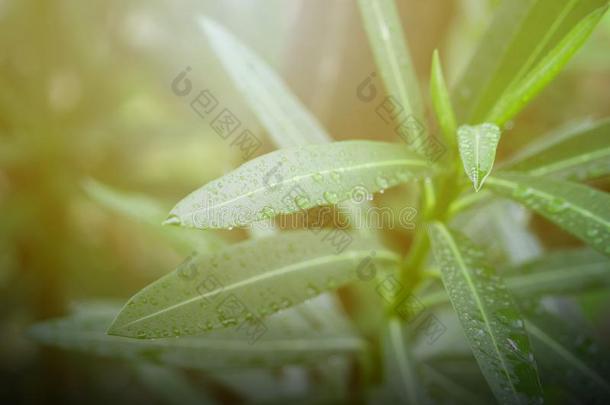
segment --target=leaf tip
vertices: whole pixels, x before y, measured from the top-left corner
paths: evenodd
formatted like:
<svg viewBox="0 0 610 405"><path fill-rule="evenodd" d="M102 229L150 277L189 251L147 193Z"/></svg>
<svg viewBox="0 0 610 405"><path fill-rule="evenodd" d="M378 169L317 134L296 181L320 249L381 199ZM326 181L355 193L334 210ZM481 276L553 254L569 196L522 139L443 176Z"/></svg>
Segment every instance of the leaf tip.
<svg viewBox="0 0 610 405"><path fill-rule="evenodd" d="M432 63L433 71L436 71L438 67L439 69L440 67L440 58L438 49L434 49L432 56Z"/></svg>
<svg viewBox="0 0 610 405"><path fill-rule="evenodd" d="M170 213L168 217L166 219L162 224L163 225L179 225L181 224L181 220L180 219L177 215Z"/></svg>
<svg viewBox="0 0 610 405"><path fill-rule="evenodd" d="M124 323L120 321L121 314L119 314L113 321L106 331L106 334L112 336L128 337L132 338L139 337L131 332L130 328L125 328Z"/></svg>
<svg viewBox="0 0 610 405"><path fill-rule="evenodd" d="M116 336L134 338L143 338L135 332L131 326L133 318L125 310L133 301L133 297L125 306L116 316L106 330L106 334L112 336Z"/></svg>
<svg viewBox="0 0 610 405"><path fill-rule="evenodd" d="M490 123L485 123L475 126L464 125L458 128L458 147L464 168L465 172L471 181L476 192L480 191L485 181L491 172L494 164L497 147L501 136L501 130L497 125Z"/></svg>

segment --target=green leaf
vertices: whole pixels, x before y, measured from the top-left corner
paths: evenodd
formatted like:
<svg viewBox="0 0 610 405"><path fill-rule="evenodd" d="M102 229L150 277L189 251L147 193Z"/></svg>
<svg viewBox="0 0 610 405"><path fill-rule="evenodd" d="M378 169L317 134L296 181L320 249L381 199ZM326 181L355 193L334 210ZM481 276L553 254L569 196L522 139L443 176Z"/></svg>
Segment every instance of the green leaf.
<svg viewBox="0 0 610 405"><path fill-rule="evenodd" d="M521 81L507 89L487 117L485 121L497 123L498 126L502 126L520 111L556 77L571 58L589 37L608 8L604 7L594 11L575 26Z"/></svg>
<svg viewBox="0 0 610 405"><path fill-rule="evenodd" d="M144 387L146 391L150 393L162 403L170 405L198 405L203 404L210 405L221 404L217 400L212 397L212 393L203 391L199 389L197 382L190 380L183 370L178 370L173 368L161 366L149 363L137 363L131 365L134 370L134 376L138 384Z"/></svg>
<svg viewBox="0 0 610 405"><path fill-rule="evenodd" d="M528 154L524 155L508 164L506 169L512 171L521 171L538 176L544 176L551 175L572 180L582 181L610 175L610 119L606 119L592 125L588 125L558 136L554 136L539 147L531 148Z"/></svg>
<svg viewBox="0 0 610 405"><path fill-rule="evenodd" d="M83 188L88 196L100 204L114 211L123 215L134 219L140 222L156 226L160 225L164 218L166 210L160 203L147 196L141 194L121 192L102 183L90 178L83 181Z"/></svg>
<svg viewBox="0 0 610 405"><path fill-rule="evenodd" d="M560 387L576 394L583 403L596 403L602 398L610 398L610 381L608 377L610 373L610 364L608 360L608 353L592 338L592 334L582 325L571 325L563 319L540 309L526 319L526 329L531 337L536 356L543 372L542 376L545 385L552 382L560 385Z"/></svg>
<svg viewBox="0 0 610 405"><path fill-rule="evenodd" d="M570 250L551 253L516 267L507 269L505 276L507 285L513 293L524 298L545 295L561 295L571 293L578 293L610 285L610 259L588 248Z"/></svg>
<svg viewBox="0 0 610 405"><path fill-rule="evenodd" d="M483 122L495 104L510 86L520 82L542 59L552 49L584 18L594 11L608 4L607 0L569 0L565 1L549 0L505 0L497 9L488 29L470 61L464 75L453 93L459 121L464 122Z"/></svg>
<svg viewBox="0 0 610 405"><path fill-rule="evenodd" d="M453 306L457 313L472 350L491 389L500 403L541 403L542 394L535 362L531 353L529 341L521 315L502 281L483 260L483 253L467 239L461 235L453 234L441 223L434 223L428 227L436 260L440 267L443 281Z"/></svg>
<svg viewBox="0 0 610 405"><path fill-rule="evenodd" d="M388 321L383 340L383 350L385 371L384 375L387 385L386 389L396 396L400 403L415 405L428 402L426 393L418 375L416 364L412 351L412 347L409 347L404 327L399 319L393 318ZM386 401L391 400L386 397Z"/></svg>
<svg viewBox="0 0 610 405"><path fill-rule="evenodd" d="M377 66L380 71L388 94L395 98L403 109L406 115L413 115L418 119L423 119L423 110L420 97L418 83L411 60L398 13L394 0L359 0L358 3L371 48L373 52Z"/></svg>
<svg viewBox="0 0 610 405"><path fill-rule="evenodd" d="M433 54L431 73L430 90L433 104L438 122L441 128L446 141L448 145L456 145L456 137L457 125L455 116L448 91L443 74L438 50L435 50Z"/></svg>
<svg viewBox="0 0 610 405"><path fill-rule="evenodd" d="M500 139L501 133L500 128L493 124L486 123L476 126L463 125L457 130L458 146L465 172L472 181L475 191L479 192L484 182L491 172L495 160L496 150Z"/></svg>
<svg viewBox="0 0 610 405"><path fill-rule="evenodd" d="M248 103L268 132L275 145L283 149L311 144L330 143L332 139L313 115L307 110L284 82L272 68L252 50L242 43L218 23L206 18L200 18L198 22L210 41L213 49L220 59L224 67ZM249 232L255 236L263 236L272 234L272 223L267 223L260 227L253 226ZM353 208L349 204L345 206L349 218L355 215Z"/></svg>
<svg viewBox="0 0 610 405"><path fill-rule="evenodd" d="M171 212L167 223L200 228L228 228L247 225L253 222L271 218L277 215L293 213L316 206L334 204L354 198L354 193L364 193L368 195L410 180L414 175L421 176L430 172L430 166L423 158L394 144L368 141L348 141L322 145L310 145L299 148L279 150L250 161L223 177L207 184L194 192L178 203Z"/></svg>
<svg viewBox="0 0 610 405"><path fill-rule="evenodd" d="M166 237L181 251L190 252L194 250L209 251L217 249L224 245L223 241L210 233L191 230L182 230L161 226L168 210L156 201L145 195L120 191L92 179L87 179L83 184L83 188L89 197L95 201L113 211L151 227Z"/></svg>
<svg viewBox="0 0 610 405"><path fill-rule="evenodd" d="M515 173L500 173L489 178L488 183L492 191L515 200L540 214L560 227L606 255L610 255L610 198L608 194L589 187L566 181Z"/></svg>
<svg viewBox="0 0 610 405"><path fill-rule="evenodd" d="M197 334L209 330L241 324L245 321L264 317L312 298L325 291L333 290L342 285L357 279L356 270L362 260L371 260L381 267L396 265L398 259L397 255L382 248L375 241L346 233L336 234L341 230L328 230L321 234L305 231L285 233L267 238L253 240L233 245L219 252L191 258L173 272L145 288L130 299L109 329L108 334L149 339L154 338Z"/></svg>
<svg viewBox="0 0 610 405"><path fill-rule="evenodd" d="M483 399L479 394L468 389L461 384L448 377L431 366L423 362L422 367L424 378L429 385L436 386L443 390L443 399L448 403L452 403L453 401L457 401L457 403L472 404L479 404L486 403L487 399Z"/></svg>
<svg viewBox="0 0 610 405"><path fill-rule="evenodd" d="M252 50L242 43L219 24L207 18L199 18L200 28L205 32L211 43L213 49L220 59L223 65L251 108L265 127L276 146L283 149L310 144L331 143L331 138L313 115L307 110L273 69ZM268 223L260 227L253 226L249 232L255 236L263 236L272 234L272 224ZM352 210L347 205L347 211Z"/></svg>
<svg viewBox="0 0 610 405"><path fill-rule="evenodd" d="M199 25L209 39L213 49L219 58L228 73L277 146L281 148L288 148L310 143L326 143L332 140L318 121L302 104L278 75L262 59L219 24L207 18L199 18Z"/></svg>
<svg viewBox="0 0 610 405"><path fill-rule="evenodd" d="M532 260L521 265L508 268L502 273L506 285L513 295L521 299L536 299L545 295L558 295L579 294L610 286L610 259L588 248L549 253L542 257ZM448 297L444 291L438 291L425 295L421 300L424 306L428 307L447 302Z"/></svg>
<svg viewBox="0 0 610 405"><path fill-rule="evenodd" d="M299 314L297 308L274 315L265 320L266 332L253 343L246 329L230 328L209 332L204 335L188 337L148 340L140 340L106 335L105 330L119 311L120 306L105 304L70 316L37 324L30 328L29 335L39 343L95 355L173 366L216 372L226 370L266 367L279 367L291 364L315 364L333 355L353 355L364 351L364 342L352 332L346 319L333 316L327 321L319 321L322 317L312 320Z"/></svg>

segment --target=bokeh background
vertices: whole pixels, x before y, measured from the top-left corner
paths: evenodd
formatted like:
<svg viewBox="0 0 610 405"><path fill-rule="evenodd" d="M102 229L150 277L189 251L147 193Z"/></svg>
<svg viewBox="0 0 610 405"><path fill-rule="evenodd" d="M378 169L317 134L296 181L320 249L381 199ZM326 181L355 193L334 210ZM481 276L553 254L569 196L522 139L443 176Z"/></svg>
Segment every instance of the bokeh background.
<svg viewBox="0 0 610 405"><path fill-rule="evenodd" d="M80 301L111 297L123 301L180 263L184 255L151 228L101 206L83 188L90 177L118 189L153 196L168 210L173 204L194 189L243 163L240 151L222 139L170 89L172 79L187 66L192 67L191 78L196 89L209 88L264 144L257 155L274 149L264 130L228 77L195 22L200 14L220 22L271 64L336 140L365 139L399 141L375 113L375 106L358 100L355 89L375 68L355 0L251 0L149 1L0 0L0 402L5 403L123 403L139 401L162 404L177 398L167 398L125 363L40 347L27 338L25 331L34 322L65 314ZM592 37L556 81L514 122L498 152L504 158L547 131L579 121L610 116L610 15L606 17ZM427 88L432 50L439 47L451 84L461 75L477 41L481 39L497 0L413 0L397 2L423 90ZM212 392L228 401L239 400L222 383L194 372L183 372L195 393ZM533 221L546 247L568 246L576 242L537 217ZM218 232L225 240L236 241L248 237L243 231ZM406 236L397 231L390 235L394 246L404 250ZM607 319L592 314L601 330L610 330ZM291 370L276 370L280 379L291 380Z"/></svg>

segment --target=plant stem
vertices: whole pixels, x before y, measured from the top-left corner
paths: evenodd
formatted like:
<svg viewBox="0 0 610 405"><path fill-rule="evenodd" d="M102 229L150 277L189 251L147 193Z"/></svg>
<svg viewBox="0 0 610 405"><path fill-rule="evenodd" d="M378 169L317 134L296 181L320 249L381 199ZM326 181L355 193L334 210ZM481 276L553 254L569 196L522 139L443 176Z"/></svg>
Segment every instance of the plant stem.
<svg viewBox="0 0 610 405"><path fill-rule="evenodd" d="M401 280L404 285L410 285L414 287L423 279L422 269L429 252L430 246L425 224L431 221L438 220L443 222L449 219L449 208L455 199L458 197L460 188L459 185L461 170L459 164L453 164L450 171L436 182L434 188L428 183L423 185L424 190L420 206L424 208L423 219L420 223L419 232L416 232L410 249L401 267Z"/></svg>

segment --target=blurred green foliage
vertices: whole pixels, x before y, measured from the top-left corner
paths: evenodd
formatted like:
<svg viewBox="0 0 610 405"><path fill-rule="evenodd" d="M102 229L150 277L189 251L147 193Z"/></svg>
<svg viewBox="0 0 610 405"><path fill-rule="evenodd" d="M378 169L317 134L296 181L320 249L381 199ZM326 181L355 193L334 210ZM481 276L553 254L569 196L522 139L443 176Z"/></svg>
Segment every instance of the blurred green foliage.
<svg viewBox="0 0 610 405"><path fill-rule="evenodd" d="M209 87L262 139L265 133L224 72L195 25L194 14L210 15L233 29L285 76L305 104L323 119L325 127L336 139L359 138L386 140L393 136L370 108L364 109L353 96L356 85L374 69L355 3L332 7L325 1L265 1L143 2L52 0L0 0L0 341L0 399L13 402L127 402L139 401L168 402L136 371L122 363L38 348L24 336L24 330L35 321L66 314L71 302L99 297L125 298L176 266L183 258L167 240L145 226L99 205L84 192L83 182L90 177L119 189L151 195L168 208L187 192L241 164L241 156L199 119L184 100L178 99L170 90L171 79L187 65L193 67L197 88ZM584 117L598 118L610 115L610 14L561 76L515 121L499 148L499 156L509 156L541 133ZM413 61L422 79L429 70L430 55L435 48L450 50L445 66L466 66L475 42L481 38L496 1L472 0L436 0L427 2L407 1L399 7L409 35L417 40ZM600 309L609 301L605 294L585 298L587 312L607 338L610 334L610 320ZM538 217L534 226L544 234L544 245L561 247L576 244L571 237L558 233ZM236 400L225 384L189 371L185 381L204 385L219 396ZM404 249L406 235L398 231L391 234L389 244ZM217 232L226 240L244 239L244 233ZM390 192L382 197L391 205L396 196ZM322 83L325 91L316 93L317 83ZM277 375L290 375L290 370L278 370ZM272 150L268 139L263 149Z"/></svg>

